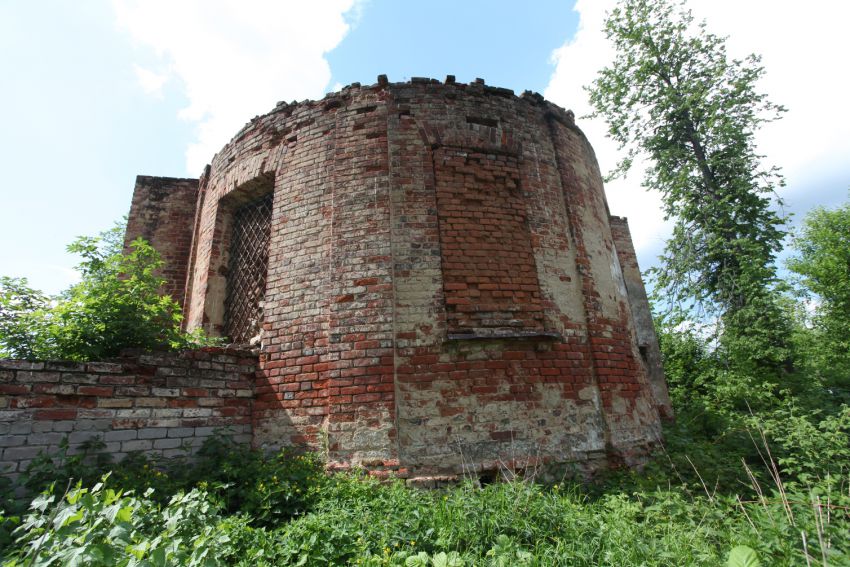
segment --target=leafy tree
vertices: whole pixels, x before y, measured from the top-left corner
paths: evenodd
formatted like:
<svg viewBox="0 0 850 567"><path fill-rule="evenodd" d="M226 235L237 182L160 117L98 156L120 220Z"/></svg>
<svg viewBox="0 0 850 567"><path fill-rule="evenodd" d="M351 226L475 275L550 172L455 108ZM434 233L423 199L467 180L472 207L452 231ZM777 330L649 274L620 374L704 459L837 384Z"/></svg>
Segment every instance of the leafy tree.
<svg viewBox="0 0 850 567"><path fill-rule="evenodd" d="M34 358L36 352L41 349L38 345L39 339L44 333L43 319L34 314L43 312L50 307L49 298L37 290L29 288L27 278L13 278L2 276L0 280L0 358L14 357L25 358Z"/></svg>
<svg viewBox="0 0 850 567"><path fill-rule="evenodd" d="M768 361L779 367L787 357L783 338L785 324L772 292L775 276L774 259L782 244L784 220L774 208L775 188L783 183L777 170L763 168L752 137L762 123L777 118L783 110L757 91L756 84L764 70L755 54L741 60L727 58L724 39L707 32L704 22L695 24L691 13L668 0L624 0L609 14L604 30L617 51L613 63L601 71L589 91L594 115L607 119L610 135L628 152L612 175L625 175L638 155L646 157L649 163L643 185L662 194L666 218L674 220L673 234L663 254L663 267L654 272L657 293L672 305L698 308L720 318L731 353L755 359L755 367Z"/></svg>
<svg viewBox="0 0 850 567"><path fill-rule="evenodd" d="M800 276L802 285L817 296L818 300L813 320L812 341L807 355L828 383L850 389L850 202L834 209L817 208L807 215L800 230L793 240L793 246L798 253L787 262L788 268Z"/></svg>
<svg viewBox="0 0 850 567"><path fill-rule="evenodd" d="M179 305L169 296L160 294L164 280L157 272L163 264L157 252L144 240L136 239L125 253L121 253L123 228L118 226L96 237L80 237L68 247L69 251L79 254L83 259L78 268L82 280L52 299L28 287L26 279L0 278L0 355L31 359L95 360L115 356L124 348L155 348L187 346L202 337L185 335L180 330L181 315Z"/></svg>

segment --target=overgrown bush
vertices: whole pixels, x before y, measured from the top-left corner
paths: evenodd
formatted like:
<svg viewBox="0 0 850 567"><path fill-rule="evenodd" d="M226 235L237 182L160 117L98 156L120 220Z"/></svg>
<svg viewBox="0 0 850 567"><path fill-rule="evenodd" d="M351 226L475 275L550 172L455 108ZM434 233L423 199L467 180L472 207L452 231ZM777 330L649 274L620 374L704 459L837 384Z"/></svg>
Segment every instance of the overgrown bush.
<svg viewBox="0 0 850 567"><path fill-rule="evenodd" d="M82 280L53 298L29 287L25 278L0 277L0 357L49 360L97 360L116 356L124 348L158 349L165 348L181 348L212 343L201 333L185 334L180 331L181 311L178 303L167 295L161 295L165 280L158 274L164 263L155 249L143 239L134 240L127 251L122 250L124 226L118 226L96 237L79 237L67 249L83 257L77 268Z"/></svg>
<svg viewBox="0 0 850 567"><path fill-rule="evenodd" d="M583 485L541 485L525 479L482 486L469 482L441 491L410 490L400 481L382 482L358 473L325 476L317 457L283 452L268 454L219 439L209 441L190 467L186 460L154 462L139 455L111 465L114 471L105 484L77 485L62 499L51 489L36 500L13 537L17 540L6 552L4 565L20 565L38 555L36 564L137 565L367 565L374 566L581 565L720 565L730 558L754 556L764 565L799 565L827 558L828 566L850 562L848 475L809 474L808 482L788 481L784 471L791 464L769 461L762 475L739 463L746 484L738 484L735 491L718 491L713 484L671 484L672 474L657 460L654 472L642 476L643 486L623 478L589 493ZM800 454L807 459L816 452L843 460L840 442L846 417L808 434L827 433ZM57 461L56 468L68 471L67 466ZM772 425L759 424L766 432Z"/></svg>
<svg viewBox="0 0 850 567"><path fill-rule="evenodd" d="M3 565L9 567L21 565L111 566L162 565L213 566L221 564L219 557L230 538L216 527L221 517L214 503L204 492L195 490L173 496L167 505L161 506L149 498L152 488L140 497L105 487L105 480L89 489L78 484L66 493L58 495L49 490L35 499L20 528L16 546L5 558Z"/></svg>
<svg viewBox="0 0 850 567"><path fill-rule="evenodd" d="M200 449L188 473L187 484L193 486L204 486L221 500L225 510L247 514L255 525L275 526L303 514L314 506L323 490L326 479L321 461L314 453L302 453L287 449L268 453L235 443L228 436L216 436L208 439Z"/></svg>
<svg viewBox="0 0 850 567"><path fill-rule="evenodd" d="M103 451L104 442L93 439L79 445L76 452L70 452L68 438L64 437L60 442L57 450L51 454L44 451L40 452L29 464L21 479L23 486L33 493L38 493L49 488L53 484L63 485L71 480L82 482L85 486L90 486L108 472L113 464L111 455Z"/></svg>
<svg viewBox="0 0 850 567"><path fill-rule="evenodd" d="M164 459L133 452L116 464L109 454L104 452L102 443L95 441L84 444L74 453L69 452L67 439L62 441L58 451L50 455L42 451L30 464L21 478L22 485L34 494L54 486L65 486L69 481L78 482L84 487L91 487L105 474L110 474L110 484L117 489L142 494L151 486L157 489L149 498L164 503L177 492L201 489L217 502L224 512L246 514L254 525L277 525L305 513L314 506L327 481L321 461L315 454L298 452L288 449L268 453L234 442L225 428L207 439L195 455ZM15 511L13 505L8 510Z"/></svg>

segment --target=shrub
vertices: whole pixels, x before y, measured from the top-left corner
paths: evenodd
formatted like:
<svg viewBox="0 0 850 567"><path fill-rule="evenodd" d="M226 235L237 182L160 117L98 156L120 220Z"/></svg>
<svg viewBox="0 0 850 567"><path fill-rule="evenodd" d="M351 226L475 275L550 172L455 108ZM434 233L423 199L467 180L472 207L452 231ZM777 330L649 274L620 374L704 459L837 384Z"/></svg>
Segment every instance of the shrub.
<svg viewBox="0 0 850 567"><path fill-rule="evenodd" d="M381 482L355 473L324 476L316 458L283 452L269 455L224 441L210 441L194 467L175 461L167 482L149 476L150 462L117 463L113 476L89 489L79 484L59 499L51 491L35 500L3 565L20 565L37 557L35 564L148 565L336 565L449 567L481 565L547 566L552 565L717 565L754 557L764 565L798 565L807 562L839 565L847 563L850 505L845 476L821 480L814 474L808 488L798 483L759 483L750 470L751 487L739 485L738 494L720 495L707 485L703 494L674 488L630 490L609 486L606 492L590 497L581 486L546 486L519 480L482 487L469 483L437 492L409 489L400 481ZM202 487L169 495L147 491L140 496L117 489L118 481Z"/></svg>
<svg viewBox="0 0 850 567"><path fill-rule="evenodd" d="M177 492L200 488L216 500L226 513L246 513L253 525L268 526L279 525L310 510L318 501L327 481L322 462L314 453L301 453L286 449L270 453L234 442L225 429L206 439L196 455L164 459L139 453L131 453L118 463L114 463L110 454L103 452L103 443L96 440L83 444L76 453L69 453L67 438L61 441L57 452L50 454L42 452L31 462L22 478L23 485L31 493L37 493L53 485L64 486L70 479L84 487L91 486L106 473L110 474L110 485L123 490L144 493L148 487L157 487L149 498L164 503Z"/></svg>
<svg viewBox="0 0 850 567"><path fill-rule="evenodd" d="M17 533L17 546L5 559L3 566L33 565L102 566L159 565L215 566L220 564L218 556L230 539L217 528L218 510L205 493L196 490L175 495L165 507L148 498L151 491L140 497L107 488L105 479L88 490L79 484L60 497L50 491L36 498Z"/></svg>
<svg viewBox="0 0 850 567"><path fill-rule="evenodd" d="M123 227L118 226L96 237L80 237L68 247L69 251L79 254L83 259L77 268L82 280L53 299L28 286L26 279L0 277L0 356L33 359L95 360L116 356L124 348L156 349L161 348L180 348L212 342L199 333L185 334L180 331L181 311L179 305L170 296L161 294L165 280L157 273L164 265L157 251L142 239L135 240L126 252L121 250Z"/></svg>
<svg viewBox="0 0 850 567"><path fill-rule="evenodd" d="M202 485L219 497L225 509L232 513L238 512L247 514L256 525L279 525L297 516L302 515L316 503L326 480L323 465L317 455L285 449L270 453L233 442L226 434L208 438L199 451L189 473L188 484L198 486Z"/></svg>

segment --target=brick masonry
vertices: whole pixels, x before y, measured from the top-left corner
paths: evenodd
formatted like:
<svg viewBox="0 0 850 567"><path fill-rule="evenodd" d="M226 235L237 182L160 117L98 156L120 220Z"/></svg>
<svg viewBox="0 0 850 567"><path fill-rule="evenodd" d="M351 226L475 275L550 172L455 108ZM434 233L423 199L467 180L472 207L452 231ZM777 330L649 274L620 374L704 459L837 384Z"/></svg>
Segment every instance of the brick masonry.
<svg viewBox="0 0 850 567"><path fill-rule="evenodd" d="M190 193L180 189L154 216L148 210L145 184L138 185L129 220L182 218L180 228L149 224L157 234L192 232L190 249L167 261L187 273L184 281L173 281L174 289L184 289L185 326L221 334L233 205L272 192L274 201L259 364L252 415L254 444L265 447L292 445L322 450L335 468L362 465L379 474L450 477L474 469L517 468L528 462L585 468L639 462L660 436L660 417L670 415L662 372L645 353L658 346L645 318L649 313L626 224L611 221L594 152L569 112L528 91L521 96L477 81L469 85L424 79L392 84L383 77L373 86L352 85L319 101L277 105L270 113L253 119L215 156L199 181L195 210L189 215ZM153 243L161 251L169 247L168 237Z"/></svg>
<svg viewBox="0 0 850 567"><path fill-rule="evenodd" d="M230 434L238 442L250 442L253 389L256 367L256 354L218 348L177 353L149 353L129 355L111 362L74 363L0 360L0 474L15 478L26 469L32 459L42 452L54 454L63 438L67 438L71 452L92 438L101 441L117 461L134 451L166 457L191 454L211 435Z"/></svg>
<svg viewBox="0 0 850 567"><path fill-rule="evenodd" d="M144 176L137 176L131 209L136 212L128 218L125 240L127 244L138 238L146 239L160 254L164 263L162 275L166 280L166 292L182 304L184 300L184 291L196 209L196 202L199 190L197 179L172 178Z"/></svg>
<svg viewBox="0 0 850 567"><path fill-rule="evenodd" d="M643 281L632 242L627 219L624 217L610 216L610 223L618 257L622 270L632 312L636 339L658 409L663 419L673 419L673 412L662 364L662 358Z"/></svg>
<svg viewBox="0 0 850 567"><path fill-rule="evenodd" d="M516 157L502 154L471 152L464 149L442 148L434 152L436 180L437 211L440 234L443 279L448 333L473 336L492 330L535 332L543 330L543 311L540 301L540 289L533 255L525 205L520 186L519 166Z"/></svg>

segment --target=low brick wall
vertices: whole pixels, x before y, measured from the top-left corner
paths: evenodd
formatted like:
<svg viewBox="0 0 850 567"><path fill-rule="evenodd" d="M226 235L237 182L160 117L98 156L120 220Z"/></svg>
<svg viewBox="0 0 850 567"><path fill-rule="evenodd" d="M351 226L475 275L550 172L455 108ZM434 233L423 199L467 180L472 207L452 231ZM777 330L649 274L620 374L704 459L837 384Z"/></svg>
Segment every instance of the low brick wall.
<svg viewBox="0 0 850 567"><path fill-rule="evenodd" d="M16 478L41 451L54 452L66 436L72 451L93 438L103 441L108 452L117 460L134 451L167 457L192 453L209 437L219 431L227 431L239 442L251 443L251 417L257 357L249 352L212 348L182 352L131 354L110 362L73 363L0 360L0 474Z"/></svg>

